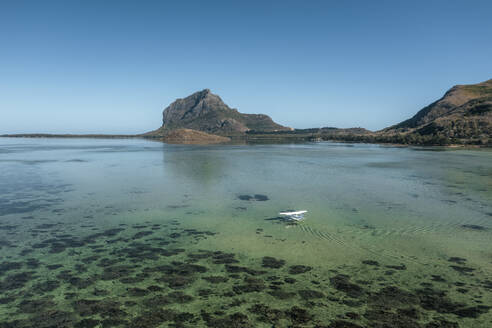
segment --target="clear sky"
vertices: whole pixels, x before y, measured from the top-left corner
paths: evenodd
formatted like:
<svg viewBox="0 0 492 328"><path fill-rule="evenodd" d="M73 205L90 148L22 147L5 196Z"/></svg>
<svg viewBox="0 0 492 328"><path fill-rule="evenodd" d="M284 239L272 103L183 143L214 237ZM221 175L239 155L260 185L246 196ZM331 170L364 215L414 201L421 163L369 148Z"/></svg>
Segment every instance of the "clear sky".
<svg viewBox="0 0 492 328"><path fill-rule="evenodd" d="M208 87L229 105L247 113L265 113L281 124L299 128L326 126L347 127L357 126L379 129L410 117L419 109L438 98L453 85L475 83L492 78L492 1L431 1L357 1L353 0L339 1L135 1L40 1L0 0L0 133L42 132L53 133L139 133L158 128L161 123L161 112L173 100Z"/></svg>

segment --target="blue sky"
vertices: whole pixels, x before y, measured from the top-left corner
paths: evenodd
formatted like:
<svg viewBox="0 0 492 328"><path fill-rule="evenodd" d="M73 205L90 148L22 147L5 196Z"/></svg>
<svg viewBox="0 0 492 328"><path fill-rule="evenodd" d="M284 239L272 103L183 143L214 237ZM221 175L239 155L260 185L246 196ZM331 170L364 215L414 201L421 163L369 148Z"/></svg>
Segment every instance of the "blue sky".
<svg viewBox="0 0 492 328"><path fill-rule="evenodd" d="M281 124L299 128L326 126L348 127L357 126L379 129L410 117L418 110L438 98L453 85L475 83L492 78L492 1L482 1L250 1L0 1L0 133L42 132L53 133L139 133L158 128L161 122L161 112L173 100L208 87L229 105L247 113L265 113Z"/></svg>

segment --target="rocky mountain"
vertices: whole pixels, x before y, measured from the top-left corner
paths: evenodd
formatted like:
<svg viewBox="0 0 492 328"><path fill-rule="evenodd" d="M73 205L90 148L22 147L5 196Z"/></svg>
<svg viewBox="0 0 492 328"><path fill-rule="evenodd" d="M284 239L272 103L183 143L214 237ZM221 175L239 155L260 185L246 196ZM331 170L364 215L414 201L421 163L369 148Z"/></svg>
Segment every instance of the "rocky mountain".
<svg viewBox="0 0 492 328"><path fill-rule="evenodd" d="M274 122L269 116L261 114L243 114L225 104L219 96L212 93L209 89L207 89L194 93L186 98L178 99L168 106L163 113L163 123L161 128L150 133L155 135L164 134L165 131L183 128L195 130L218 135L241 135L248 131L262 131L266 132L279 131L286 131L291 129Z"/></svg>
<svg viewBox="0 0 492 328"><path fill-rule="evenodd" d="M492 135L492 79L481 83L469 85L458 85L453 87L445 93L442 98L420 110L417 114L407 120L378 132L378 135L387 137L397 135L403 136L410 140L408 143L423 143L441 140L447 143L458 143L477 144L490 143Z"/></svg>

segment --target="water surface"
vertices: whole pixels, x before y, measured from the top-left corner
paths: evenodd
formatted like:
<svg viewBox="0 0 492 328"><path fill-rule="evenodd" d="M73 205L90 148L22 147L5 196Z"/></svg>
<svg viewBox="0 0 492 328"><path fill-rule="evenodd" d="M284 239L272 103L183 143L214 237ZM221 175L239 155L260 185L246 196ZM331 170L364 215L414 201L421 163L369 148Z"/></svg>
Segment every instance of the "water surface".
<svg viewBox="0 0 492 328"><path fill-rule="evenodd" d="M454 150L384 147L373 145L322 143L287 145L226 146L181 146L141 140L63 139L0 139L0 327L385 327L491 327L492 314L492 152L487 150ZM278 218L278 211L303 208L309 211L304 221L296 225Z"/></svg>

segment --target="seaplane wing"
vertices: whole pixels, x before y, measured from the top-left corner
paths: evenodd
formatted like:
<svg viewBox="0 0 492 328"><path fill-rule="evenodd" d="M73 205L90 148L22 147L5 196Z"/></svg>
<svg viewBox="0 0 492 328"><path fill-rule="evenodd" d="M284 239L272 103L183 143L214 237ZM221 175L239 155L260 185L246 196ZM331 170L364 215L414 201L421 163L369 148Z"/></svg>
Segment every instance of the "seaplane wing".
<svg viewBox="0 0 492 328"><path fill-rule="evenodd" d="M308 212L307 210L301 210L299 211L294 211L284 212L280 212L279 215L285 216L289 219L298 221L303 219L304 218L304 214Z"/></svg>
<svg viewBox="0 0 492 328"><path fill-rule="evenodd" d="M281 212L278 214L285 216L289 216L300 215L304 214L308 212L307 210L302 210L298 211L285 212Z"/></svg>

